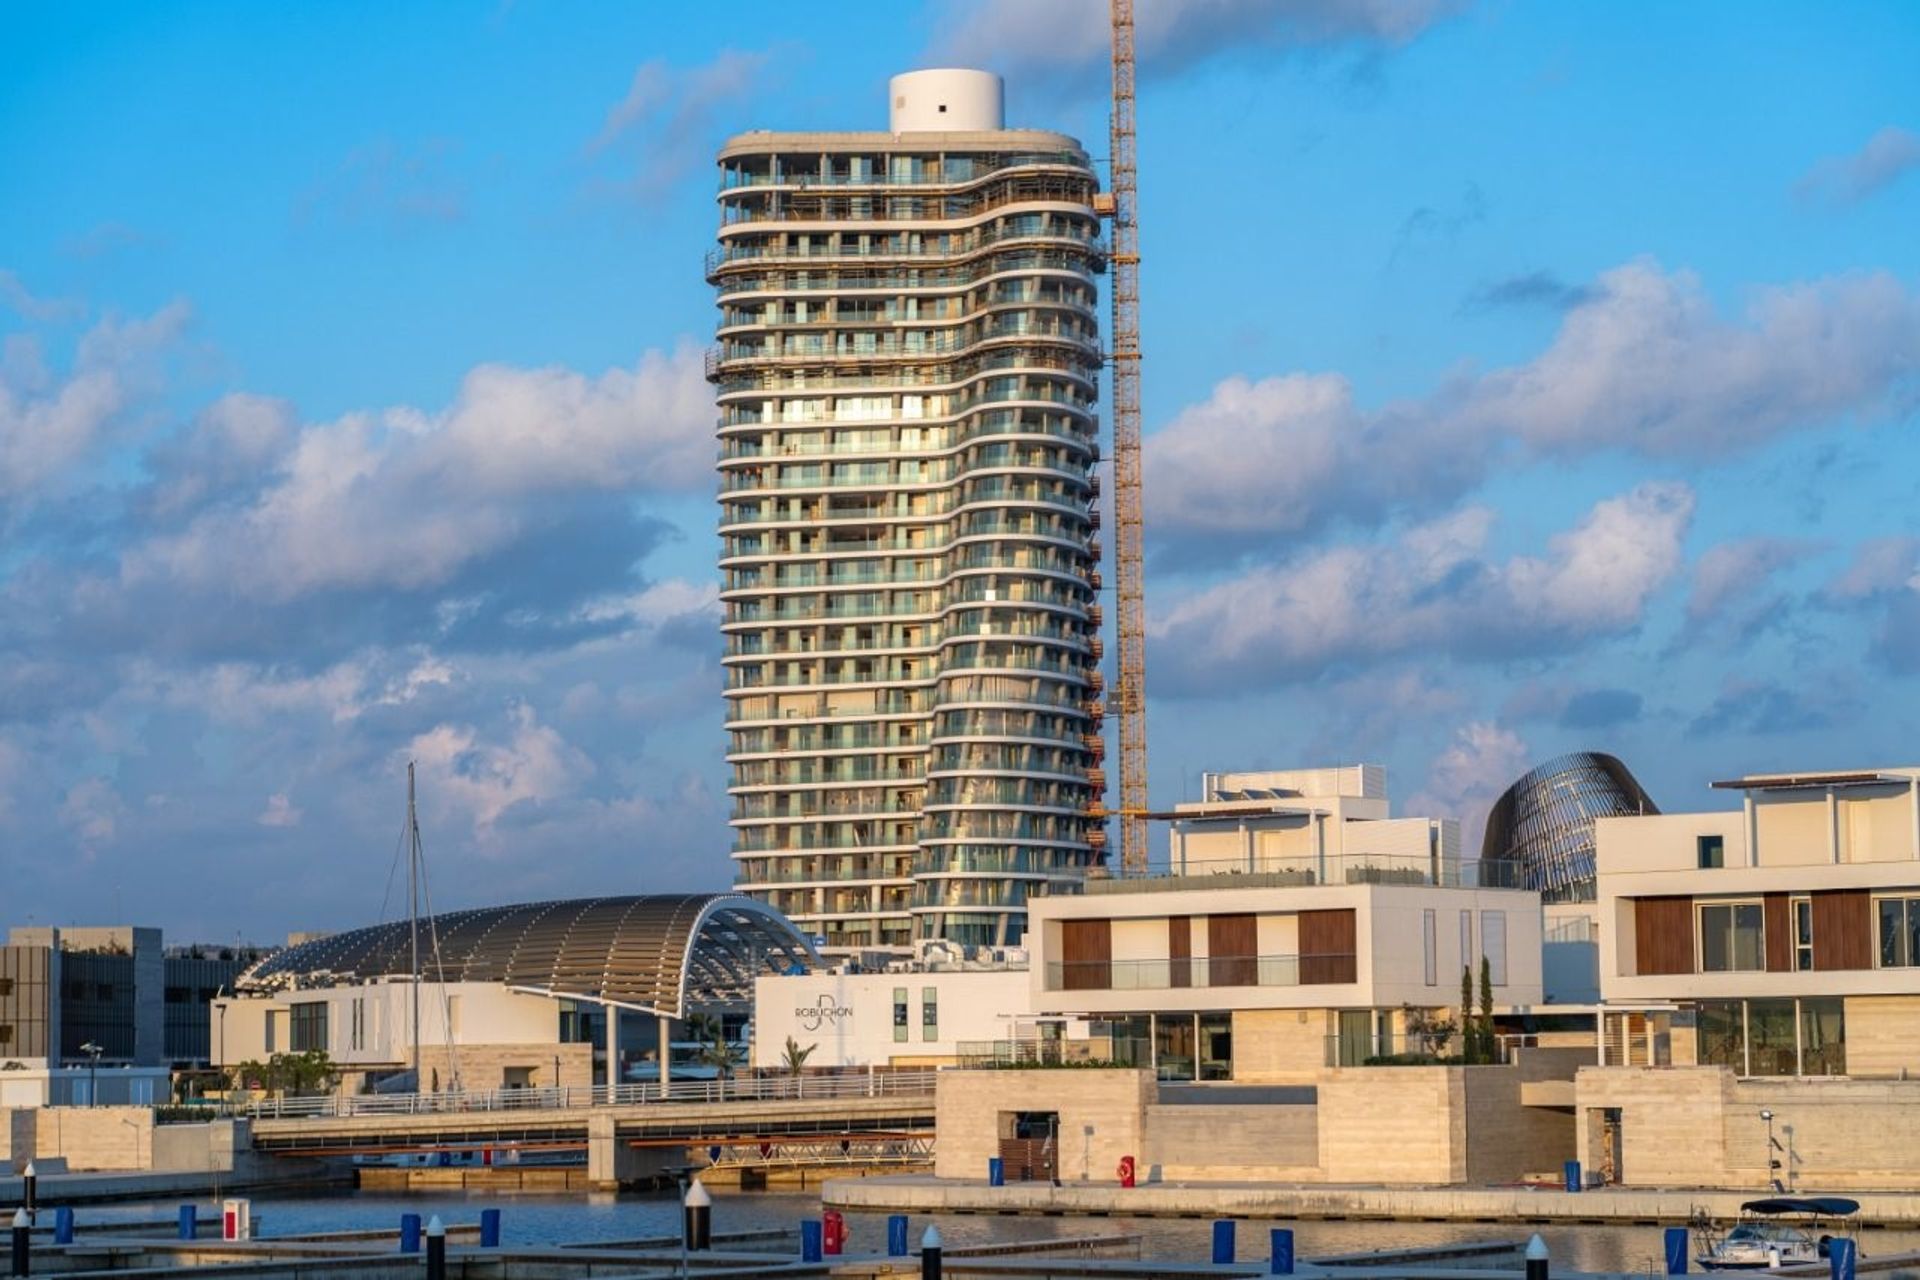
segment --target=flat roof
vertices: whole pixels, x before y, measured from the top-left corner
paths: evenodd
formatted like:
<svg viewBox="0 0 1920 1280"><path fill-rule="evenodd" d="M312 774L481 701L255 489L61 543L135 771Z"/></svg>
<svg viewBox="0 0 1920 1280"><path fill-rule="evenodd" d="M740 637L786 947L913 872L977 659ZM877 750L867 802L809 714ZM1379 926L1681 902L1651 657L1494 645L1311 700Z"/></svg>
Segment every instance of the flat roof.
<svg viewBox="0 0 1920 1280"><path fill-rule="evenodd" d="M1796 774L1756 775L1710 783L1712 788L1734 790L1777 790L1915 783L1920 780L1908 774L1892 774L1876 771L1820 772Z"/></svg>

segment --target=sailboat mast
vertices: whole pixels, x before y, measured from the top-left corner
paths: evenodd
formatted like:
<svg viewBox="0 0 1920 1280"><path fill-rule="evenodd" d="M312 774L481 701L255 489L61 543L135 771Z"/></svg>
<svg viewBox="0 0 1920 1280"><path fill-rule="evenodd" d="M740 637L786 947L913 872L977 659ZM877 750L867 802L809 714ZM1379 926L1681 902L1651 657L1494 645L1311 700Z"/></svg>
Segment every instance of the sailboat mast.
<svg viewBox="0 0 1920 1280"><path fill-rule="evenodd" d="M419 952L419 875L420 843L415 800L415 762L409 761L407 768L408 803L407 814L408 872L410 915L410 941L412 1004L412 1064L416 1094L425 1092L421 1072L421 1014L420 985L422 977Z"/></svg>

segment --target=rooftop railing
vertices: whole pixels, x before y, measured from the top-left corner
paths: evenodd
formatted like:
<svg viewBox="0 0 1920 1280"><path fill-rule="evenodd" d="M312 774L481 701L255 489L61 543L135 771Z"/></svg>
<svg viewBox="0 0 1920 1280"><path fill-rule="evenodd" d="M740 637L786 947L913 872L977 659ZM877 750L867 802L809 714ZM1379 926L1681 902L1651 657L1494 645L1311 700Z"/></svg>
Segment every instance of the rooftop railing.
<svg viewBox="0 0 1920 1280"><path fill-rule="evenodd" d="M1276 888L1368 884L1430 885L1440 887L1521 888L1519 869L1508 864L1475 862L1397 854L1350 852L1344 854L1260 856L1220 859L1188 859L1152 864L1144 875L1088 880L1082 888L1087 893L1127 893L1222 888Z"/></svg>

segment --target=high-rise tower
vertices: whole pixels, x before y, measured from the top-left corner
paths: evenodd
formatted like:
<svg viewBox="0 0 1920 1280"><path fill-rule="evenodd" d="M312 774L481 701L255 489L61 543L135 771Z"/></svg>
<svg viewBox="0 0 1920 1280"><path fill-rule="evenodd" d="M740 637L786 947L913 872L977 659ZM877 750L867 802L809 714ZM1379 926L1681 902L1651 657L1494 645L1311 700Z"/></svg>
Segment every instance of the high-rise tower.
<svg viewBox="0 0 1920 1280"><path fill-rule="evenodd" d="M1094 407L1100 362L1095 276L1105 268L1091 161L1072 137L1003 127L1000 78L980 71L936 70L892 79L890 132L740 134L720 152L720 243L707 264L722 315L708 371L718 390L728 719L737 887L775 906L834 949L906 948L919 938L990 946L1021 941L1027 895L1036 884L1076 880L1098 857L1106 835L1093 813L1103 792Z"/></svg>

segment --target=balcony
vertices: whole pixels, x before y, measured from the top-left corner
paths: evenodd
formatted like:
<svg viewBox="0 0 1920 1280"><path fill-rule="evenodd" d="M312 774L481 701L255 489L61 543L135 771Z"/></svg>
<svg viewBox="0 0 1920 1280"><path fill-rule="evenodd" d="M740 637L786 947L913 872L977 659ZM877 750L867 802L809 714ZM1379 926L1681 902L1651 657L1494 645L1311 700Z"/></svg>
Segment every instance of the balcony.
<svg viewBox="0 0 1920 1280"><path fill-rule="evenodd" d="M1179 989L1233 987L1293 987L1305 985L1350 984L1357 981L1357 957L1350 952L1337 954L1218 957L1092 961L1049 961L1046 965L1046 989L1050 991L1153 991Z"/></svg>

